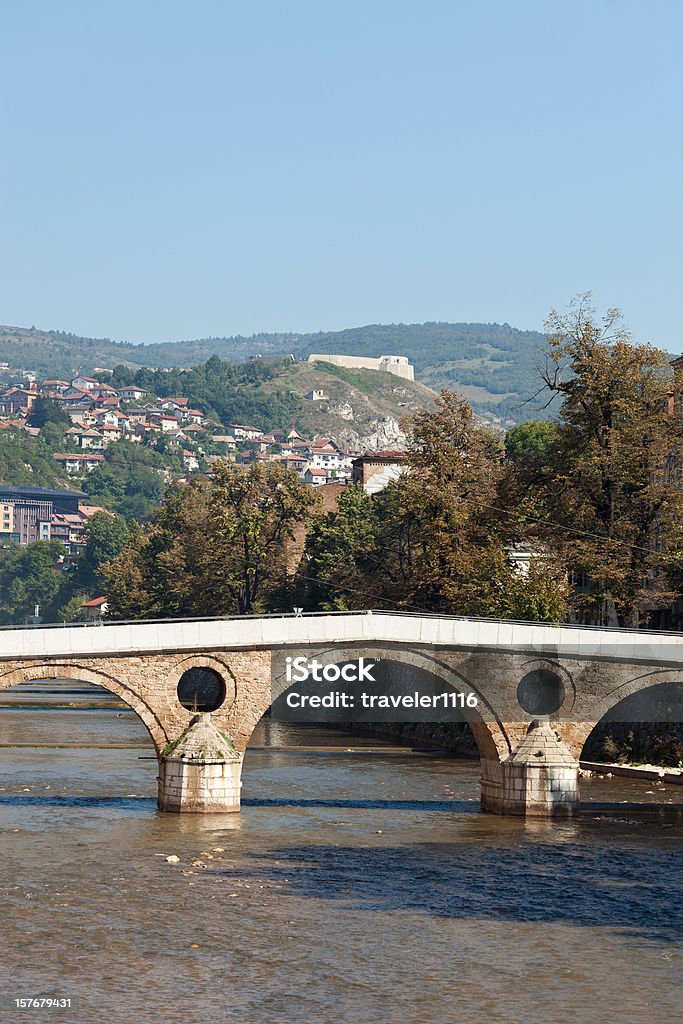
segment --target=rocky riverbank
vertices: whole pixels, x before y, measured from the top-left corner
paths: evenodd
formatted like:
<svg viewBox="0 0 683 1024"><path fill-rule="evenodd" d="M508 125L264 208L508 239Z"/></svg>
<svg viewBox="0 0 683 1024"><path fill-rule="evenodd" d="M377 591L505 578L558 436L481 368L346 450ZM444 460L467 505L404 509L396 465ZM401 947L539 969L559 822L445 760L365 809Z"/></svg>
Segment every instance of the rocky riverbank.
<svg viewBox="0 0 683 1024"><path fill-rule="evenodd" d="M590 735L582 753L582 760L611 764L617 763L633 765L644 764L677 769L683 762L683 726L666 723L606 723L596 727ZM364 723L360 725L351 724L343 727L349 731L390 738L398 743L447 750L460 756L479 757L478 750L470 727L463 723Z"/></svg>

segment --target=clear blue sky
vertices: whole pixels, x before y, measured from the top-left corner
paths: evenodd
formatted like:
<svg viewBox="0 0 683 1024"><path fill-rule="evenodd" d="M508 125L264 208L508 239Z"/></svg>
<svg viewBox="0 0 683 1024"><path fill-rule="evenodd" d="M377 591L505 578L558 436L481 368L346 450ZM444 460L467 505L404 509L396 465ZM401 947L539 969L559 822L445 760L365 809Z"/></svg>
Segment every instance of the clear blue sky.
<svg viewBox="0 0 683 1024"><path fill-rule="evenodd" d="M483 320L539 329L549 306L563 306L577 292L592 289L598 306L620 305L636 335L678 352L682 347L682 83L683 5L677 0L414 0L249 0L148 1L27 0L4 5L0 25L0 322L143 342L272 330L337 329L374 322Z"/></svg>

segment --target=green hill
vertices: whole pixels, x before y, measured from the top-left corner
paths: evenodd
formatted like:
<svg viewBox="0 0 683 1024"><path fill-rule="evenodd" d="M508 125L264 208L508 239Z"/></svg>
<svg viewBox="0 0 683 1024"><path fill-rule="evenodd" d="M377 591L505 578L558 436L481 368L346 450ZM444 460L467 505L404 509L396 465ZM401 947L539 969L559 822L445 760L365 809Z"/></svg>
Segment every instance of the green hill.
<svg viewBox="0 0 683 1024"><path fill-rule="evenodd" d="M352 371L325 363L295 362L283 368L281 375L263 383L262 388L268 394L284 388L301 399L296 421L297 427L304 436L330 436L342 445L350 448L371 449L391 448L403 443L402 420L419 409L431 406L436 394L420 382L405 381L388 373L364 369ZM322 390L326 397L319 401L306 400L303 396L315 390Z"/></svg>
<svg viewBox="0 0 683 1024"><path fill-rule="evenodd" d="M134 384L162 397L184 395L216 424L249 423L266 430L297 428L303 436L330 436L345 447L366 449L394 447L405 438L399 422L418 409L430 406L435 398L434 392L419 382L405 381L389 373L363 369L352 371L322 362L312 363L284 358L272 361L256 360L237 365L213 356L207 362L191 369L135 370L117 367L112 378L115 386ZM306 399L306 394L321 390L325 396L319 400Z"/></svg>
<svg viewBox="0 0 683 1024"><path fill-rule="evenodd" d="M469 324L427 323L415 324L371 325L337 332L262 334L246 337L214 338L146 345L87 338L61 332L46 332L30 328L0 327L0 360L8 361L13 369L33 370L42 375L62 377L122 364L131 368L150 367L188 367L198 365L214 355L238 363L255 356L267 358L290 354L303 360L312 352L376 356L388 353L407 355L415 366L417 379L434 390L446 386L465 394L480 415L515 422L542 416L541 403L530 401L538 387L538 372L545 340L539 332L518 330L507 324Z"/></svg>

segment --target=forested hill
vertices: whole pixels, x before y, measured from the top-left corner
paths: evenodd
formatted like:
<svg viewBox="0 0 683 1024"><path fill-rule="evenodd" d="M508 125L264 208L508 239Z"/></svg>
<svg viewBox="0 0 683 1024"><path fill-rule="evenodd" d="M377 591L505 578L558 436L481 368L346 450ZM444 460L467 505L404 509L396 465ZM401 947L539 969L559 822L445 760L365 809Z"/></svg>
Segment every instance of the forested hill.
<svg viewBox="0 0 683 1024"><path fill-rule="evenodd" d="M463 393L481 414L517 422L539 416L539 403L524 404L538 389L538 372L545 340L539 332L518 330L507 324L453 324L432 322L423 324L371 325L337 332L261 334L250 337L213 338L145 345L86 338L60 332L45 332L30 328L0 327L0 360L8 361L12 367L30 370L46 376L62 377L123 364L132 367L187 367L197 365L214 355L237 362L259 355L265 357L291 354L304 359L311 351L374 356L390 353L407 355L415 365L417 379L435 390L445 385Z"/></svg>

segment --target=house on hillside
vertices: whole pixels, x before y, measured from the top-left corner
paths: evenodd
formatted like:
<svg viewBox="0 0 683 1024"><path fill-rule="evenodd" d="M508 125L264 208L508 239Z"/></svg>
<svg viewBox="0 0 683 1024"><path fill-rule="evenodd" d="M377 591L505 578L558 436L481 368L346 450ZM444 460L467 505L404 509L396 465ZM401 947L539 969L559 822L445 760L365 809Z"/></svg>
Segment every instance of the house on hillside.
<svg viewBox="0 0 683 1024"><path fill-rule="evenodd" d="M203 413L199 410L195 409L187 409L181 418L184 420L189 420L190 422L201 426L203 423L205 418Z"/></svg>
<svg viewBox="0 0 683 1024"><path fill-rule="evenodd" d="M125 415L114 408L105 408L98 411L94 409L95 420L98 427L108 426L121 427L126 421Z"/></svg>
<svg viewBox="0 0 683 1024"><path fill-rule="evenodd" d="M37 391L20 388L10 388L0 396L0 416L9 417L20 415L25 415L30 411L38 396Z"/></svg>
<svg viewBox="0 0 683 1024"><path fill-rule="evenodd" d="M90 472L105 461L104 455L99 453L91 452L89 453L64 453L56 454L52 457L63 466L67 473L73 473Z"/></svg>
<svg viewBox="0 0 683 1024"><path fill-rule="evenodd" d="M178 410L187 408L189 404L189 399L185 397L178 397L174 398L167 398L160 402L160 408L174 413Z"/></svg>
<svg viewBox="0 0 683 1024"><path fill-rule="evenodd" d="M80 390L91 391L96 391L104 386L96 379L85 376L78 376L71 381L72 388Z"/></svg>
<svg viewBox="0 0 683 1024"><path fill-rule="evenodd" d="M329 439L320 439L309 443L308 447L309 457L312 466L325 469L328 475L337 475L339 471L346 470L350 475L351 467L351 460L339 447L335 442Z"/></svg>
<svg viewBox="0 0 683 1024"><path fill-rule="evenodd" d="M236 441L234 437L230 435L212 435L211 439L213 443L224 447L228 450L234 450L236 447Z"/></svg>
<svg viewBox="0 0 683 1024"><path fill-rule="evenodd" d="M82 428L74 427L66 431L66 435L78 446L84 449L93 449L98 450L104 448L104 440L101 432L93 428Z"/></svg>
<svg viewBox="0 0 683 1024"><path fill-rule="evenodd" d="M252 426L232 423L227 425L226 430L228 434L234 437L236 441L250 441L262 435L263 431L259 428Z"/></svg>
<svg viewBox="0 0 683 1024"><path fill-rule="evenodd" d="M94 400L94 395L88 390L70 387L61 393L60 401L63 403L63 407L69 410L73 408L90 408Z"/></svg>
<svg viewBox="0 0 683 1024"><path fill-rule="evenodd" d="M55 395L60 395L70 387L69 382L56 379L46 379L41 382L38 389L40 394L47 397L51 397Z"/></svg>
<svg viewBox="0 0 683 1024"><path fill-rule="evenodd" d="M290 453L286 453L281 455L275 455L272 460L279 462L287 467L295 470L298 474L302 475L309 466L309 461L306 455Z"/></svg>
<svg viewBox="0 0 683 1024"><path fill-rule="evenodd" d="M108 409L118 409L121 401L117 395L106 395L104 396L97 396L93 404L93 409L99 412Z"/></svg>
<svg viewBox="0 0 683 1024"><path fill-rule="evenodd" d="M128 409L125 414L128 420L133 424L143 423L146 422L148 416L149 410L136 408L137 409Z"/></svg>
<svg viewBox="0 0 683 1024"><path fill-rule="evenodd" d="M327 472L322 468L308 467L303 474L303 478L304 482L314 487L322 486L327 483Z"/></svg>
<svg viewBox="0 0 683 1024"><path fill-rule="evenodd" d="M98 428L102 436L105 445L121 439L122 435L122 427L118 424L104 424Z"/></svg>

